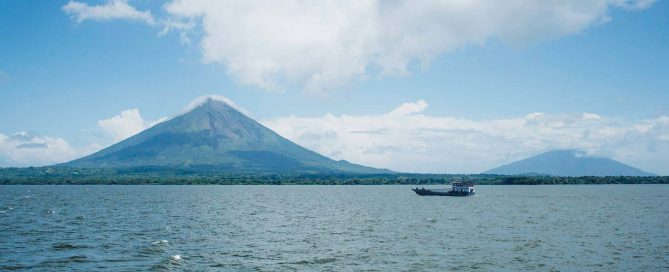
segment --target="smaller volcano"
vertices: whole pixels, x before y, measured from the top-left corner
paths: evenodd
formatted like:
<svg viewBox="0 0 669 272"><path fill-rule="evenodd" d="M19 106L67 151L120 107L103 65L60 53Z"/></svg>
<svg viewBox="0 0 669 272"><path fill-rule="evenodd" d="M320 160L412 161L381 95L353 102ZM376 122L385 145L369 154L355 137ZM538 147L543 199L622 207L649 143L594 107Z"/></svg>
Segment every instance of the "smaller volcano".
<svg viewBox="0 0 669 272"><path fill-rule="evenodd" d="M564 176L655 176L655 175L608 158L604 158L587 156L586 153L578 150L558 150L547 152L509 164L484 172L484 174L523 175L541 175Z"/></svg>

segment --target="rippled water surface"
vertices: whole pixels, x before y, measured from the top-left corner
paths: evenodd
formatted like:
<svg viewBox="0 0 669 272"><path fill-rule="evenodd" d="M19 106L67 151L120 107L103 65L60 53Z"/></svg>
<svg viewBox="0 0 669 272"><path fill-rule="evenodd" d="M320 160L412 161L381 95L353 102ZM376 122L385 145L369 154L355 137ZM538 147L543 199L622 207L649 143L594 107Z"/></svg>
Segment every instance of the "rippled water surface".
<svg viewBox="0 0 669 272"><path fill-rule="evenodd" d="M0 270L192 270L257 271L296 270L351 271L472 270L528 270L669 271L669 185L576 185L571 186L478 186L478 195L473 197L423 197L415 195L407 186L0 186Z"/></svg>

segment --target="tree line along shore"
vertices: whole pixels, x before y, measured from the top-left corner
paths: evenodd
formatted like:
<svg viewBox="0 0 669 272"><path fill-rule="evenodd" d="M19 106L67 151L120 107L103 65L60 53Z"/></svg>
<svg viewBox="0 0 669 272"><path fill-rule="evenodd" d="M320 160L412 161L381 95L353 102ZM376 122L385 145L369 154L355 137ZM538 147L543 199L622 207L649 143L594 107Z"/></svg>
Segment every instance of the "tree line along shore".
<svg viewBox="0 0 669 272"><path fill-rule="evenodd" d="M307 172L297 173L284 173L256 172L252 173L217 171L191 171L187 169L122 169L98 168L31 167L25 168L0 168L0 185L39 184L73 184L117 184L121 185L164 184L182 185L193 184L248 185L432 185L449 184L456 181L469 182L479 185L548 185L571 184L669 184L669 176L646 176L642 177L624 176L615 176L599 177L595 176L573 177L564 177L539 175L515 176L480 174L411 174L403 173L381 174L311 173Z"/></svg>

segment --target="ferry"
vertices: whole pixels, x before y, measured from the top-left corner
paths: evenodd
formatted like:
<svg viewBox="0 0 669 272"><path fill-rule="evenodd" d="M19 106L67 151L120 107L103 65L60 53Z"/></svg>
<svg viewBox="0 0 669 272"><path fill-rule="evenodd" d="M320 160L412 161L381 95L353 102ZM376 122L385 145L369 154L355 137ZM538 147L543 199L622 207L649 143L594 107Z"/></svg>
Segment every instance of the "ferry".
<svg viewBox="0 0 669 272"><path fill-rule="evenodd" d="M415 193L422 196L429 196L433 195L438 196L466 196L475 195L475 189L473 183L458 182L453 182L451 185L451 189L435 189L415 188L411 188Z"/></svg>

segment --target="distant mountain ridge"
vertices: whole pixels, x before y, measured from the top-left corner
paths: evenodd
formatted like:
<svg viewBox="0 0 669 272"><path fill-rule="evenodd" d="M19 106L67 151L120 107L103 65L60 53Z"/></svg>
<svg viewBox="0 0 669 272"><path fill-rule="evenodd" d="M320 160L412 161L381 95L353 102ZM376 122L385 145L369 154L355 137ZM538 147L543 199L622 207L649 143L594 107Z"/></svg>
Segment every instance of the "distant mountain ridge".
<svg viewBox="0 0 669 272"><path fill-rule="evenodd" d="M262 172L278 173L287 172L307 173L318 172L367 173L391 173L392 171L367 167L343 161L336 161L300 146L286 139L243 114L226 102L208 98L200 104L196 106L188 112L172 119L158 124L114 145L88 156L61 165L64 166L86 168L184 168L205 169L218 171L255 173Z"/></svg>
<svg viewBox="0 0 669 272"><path fill-rule="evenodd" d="M592 157L581 151L577 150L557 150L547 152L492 169L483 173L486 174L517 175L538 175L542 174L556 176L655 176L655 174L649 173L636 168L608 158Z"/></svg>

